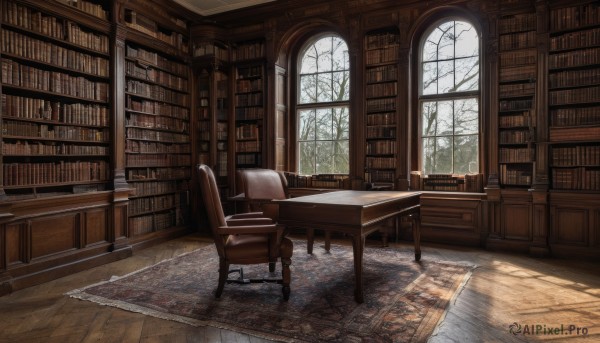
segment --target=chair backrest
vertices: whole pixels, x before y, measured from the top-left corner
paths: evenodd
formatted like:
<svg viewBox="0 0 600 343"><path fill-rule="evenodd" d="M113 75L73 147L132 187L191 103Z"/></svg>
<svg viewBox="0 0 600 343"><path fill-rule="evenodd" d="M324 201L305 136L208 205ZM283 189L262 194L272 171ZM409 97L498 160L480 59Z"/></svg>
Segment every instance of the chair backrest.
<svg viewBox="0 0 600 343"><path fill-rule="evenodd" d="M247 169L243 170L240 170L243 182L245 197L251 200L282 200L287 198L287 181L282 174L270 169Z"/></svg>
<svg viewBox="0 0 600 343"><path fill-rule="evenodd" d="M207 165L202 164L198 165L198 173L199 183L206 212L208 217L209 223L217 249L219 256L224 257L224 241L222 236L218 234L217 229L222 226L226 225L225 217L223 211L218 188L213 172Z"/></svg>

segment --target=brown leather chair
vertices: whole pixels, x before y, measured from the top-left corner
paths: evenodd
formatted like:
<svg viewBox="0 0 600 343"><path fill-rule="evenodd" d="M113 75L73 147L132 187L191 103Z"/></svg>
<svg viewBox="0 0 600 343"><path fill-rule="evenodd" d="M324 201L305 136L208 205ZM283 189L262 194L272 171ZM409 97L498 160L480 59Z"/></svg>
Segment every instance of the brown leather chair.
<svg viewBox="0 0 600 343"><path fill-rule="evenodd" d="M287 180L282 173L269 169L252 168L254 169L242 169L238 171L238 182L241 186L243 191L243 196L247 203L246 208L252 211L262 211L264 216L272 218L276 215L277 209L269 206L273 200L282 200L290 197ZM314 229L307 228L307 253L312 254L314 242ZM330 251L330 237L329 232L325 232L325 250Z"/></svg>
<svg viewBox="0 0 600 343"><path fill-rule="evenodd" d="M283 228L274 223L271 219L262 217L261 213L250 213L225 217L223 211L217 186L212 170L207 165L198 165L198 171L199 185L201 189L202 197L219 257L219 280L216 292L216 298L220 297L226 282L237 282L233 280L228 280L229 268L231 264L247 265L252 264L269 263L269 270L273 273L276 260L281 259L282 269L282 278L278 280L268 279L254 279L247 282L265 282L274 281L282 284L284 300L288 300L290 293L290 268L293 245L290 239L284 237Z"/></svg>

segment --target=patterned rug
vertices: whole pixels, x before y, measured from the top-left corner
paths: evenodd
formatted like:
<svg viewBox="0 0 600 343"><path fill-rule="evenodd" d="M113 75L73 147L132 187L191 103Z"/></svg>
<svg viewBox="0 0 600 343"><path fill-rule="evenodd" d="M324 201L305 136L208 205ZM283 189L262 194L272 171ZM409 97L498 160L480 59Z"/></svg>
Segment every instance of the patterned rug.
<svg viewBox="0 0 600 343"><path fill-rule="evenodd" d="M269 339L291 342L424 342L431 335L453 296L469 277L473 266L434 261L424 252L421 262L415 262L412 249L366 247L364 255L364 278L365 302L357 305L353 297L354 282L352 246L332 245L329 255L319 247L315 247L313 256L306 254L306 242L295 240L292 261L291 295L288 302L282 302L281 285L268 283L254 284L227 284L220 299L214 297L218 276L218 258L214 246L208 246L118 278L70 292L70 296L170 320L196 325L209 325ZM245 277L261 277L269 274L266 265L244 266Z"/></svg>

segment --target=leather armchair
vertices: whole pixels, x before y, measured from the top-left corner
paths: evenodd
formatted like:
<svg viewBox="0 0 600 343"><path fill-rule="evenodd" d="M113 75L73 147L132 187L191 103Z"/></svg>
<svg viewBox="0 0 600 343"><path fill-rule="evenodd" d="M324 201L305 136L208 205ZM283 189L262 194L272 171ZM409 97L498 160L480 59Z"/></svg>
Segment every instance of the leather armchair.
<svg viewBox="0 0 600 343"><path fill-rule="evenodd" d="M290 268L293 245L290 239L284 237L284 228L274 223L272 219L266 218L260 213L249 213L225 217L222 207L217 185L212 171L207 165L198 165L198 174L199 184L213 237L219 257L219 277L218 286L215 294L218 299L221 295L226 282L236 282L228 279L230 264L238 264L242 265L268 263L270 272L274 272L275 262L280 258L282 267L282 278L277 280L267 279L252 280L248 282L265 282L274 281L282 284L283 299L288 301L290 293Z"/></svg>

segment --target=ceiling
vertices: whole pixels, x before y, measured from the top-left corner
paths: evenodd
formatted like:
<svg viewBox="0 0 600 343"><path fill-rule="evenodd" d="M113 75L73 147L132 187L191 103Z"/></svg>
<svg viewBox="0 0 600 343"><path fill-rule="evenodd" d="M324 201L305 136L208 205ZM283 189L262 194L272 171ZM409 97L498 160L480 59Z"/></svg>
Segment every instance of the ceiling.
<svg viewBox="0 0 600 343"><path fill-rule="evenodd" d="M203 16L207 16L224 12L243 8L275 1L276 0L173 0L177 3L190 10Z"/></svg>

